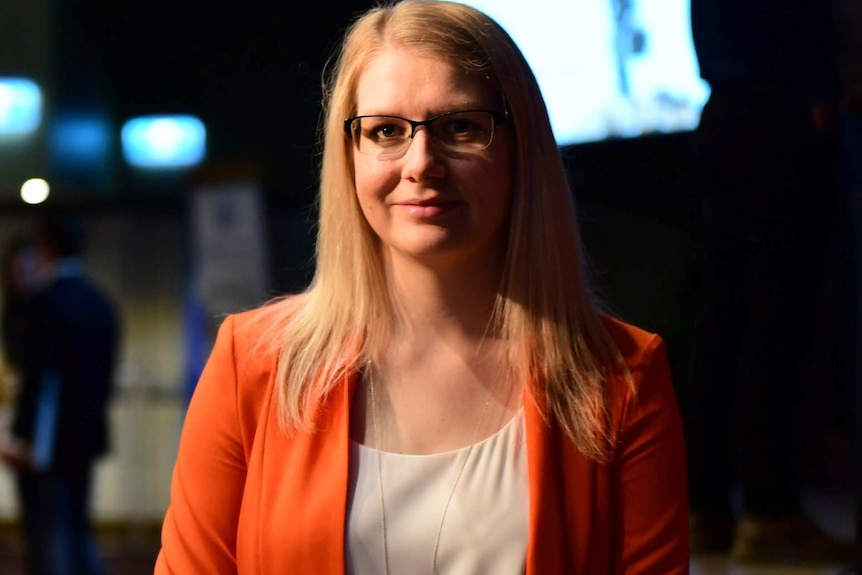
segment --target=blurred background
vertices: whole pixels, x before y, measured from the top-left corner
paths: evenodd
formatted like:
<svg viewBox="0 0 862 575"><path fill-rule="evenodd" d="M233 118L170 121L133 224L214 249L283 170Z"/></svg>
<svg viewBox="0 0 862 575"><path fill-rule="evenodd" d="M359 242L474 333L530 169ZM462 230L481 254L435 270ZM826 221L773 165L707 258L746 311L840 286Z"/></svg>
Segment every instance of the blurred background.
<svg viewBox="0 0 862 575"><path fill-rule="evenodd" d="M151 0L143 4L100 0L1 0L0 5L0 242L30 228L44 210L62 207L82 216L90 239L85 269L119 303L123 330L119 390L112 407L113 452L98 467L94 511L102 531L153 542L168 502L169 481L186 403L223 315L304 287L310 278L322 75L329 55L352 15L374 4L369 0L335 0L297 5L256 0L225 6L199 0ZM562 6L560 2L535 0L528 11L515 2L471 2L498 19L521 45L538 75L569 172L600 297L622 318L665 337L683 410L699 289L700 203L693 189L691 136L710 90L698 75L686 1L603 0ZM837 232L823 284L823 306L817 349L813 351L808 441L799 463L813 491L844 494L856 489L852 451L854 310L845 276L843 238ZM11 475L0 469L0 533L14 541L18 517ZM844 498L841 512L853 512Z"/></svg>

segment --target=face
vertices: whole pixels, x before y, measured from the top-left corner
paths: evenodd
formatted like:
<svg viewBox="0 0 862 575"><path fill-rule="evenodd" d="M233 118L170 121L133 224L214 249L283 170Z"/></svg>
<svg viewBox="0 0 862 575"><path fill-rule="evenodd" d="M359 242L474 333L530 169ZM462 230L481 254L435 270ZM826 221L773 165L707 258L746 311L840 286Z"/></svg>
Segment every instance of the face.
<svg viewBox="0 0 862 575"><path fill-rule="evenodd" d="M9 287L16 296L23 297L29 296L34 290L39 278L39 263L38 255L35 249L30 248L26 248L12 255L7 271Z"/></svg>
<svg viewBox="0 0 862 575"><path fill-rule="evenodd" d="M357 196L365 217L392 258L404 257L424 260L428 263L468 263L476 258L500 257L504 249L509 208L512 194L512 139L506 123L497 126L489 148L467 152L452 152L435 143L427 127L418 127L406 152L395 159L383 159L353 150ZM401 48L392 48L372 59L360 76L356 91L357 115L392 115L419 121L448 112L475 109L503 112L499 97L486 79L468 75L442 59L416 54Z"/></svg>

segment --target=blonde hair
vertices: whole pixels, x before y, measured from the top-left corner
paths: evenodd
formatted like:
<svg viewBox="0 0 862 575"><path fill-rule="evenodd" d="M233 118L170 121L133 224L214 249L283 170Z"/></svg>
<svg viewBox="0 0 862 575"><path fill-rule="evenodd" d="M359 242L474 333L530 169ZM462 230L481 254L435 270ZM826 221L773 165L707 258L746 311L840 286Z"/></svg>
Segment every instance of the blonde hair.
<svg viewBox="0 0 862 575"><path fill-rule="evenodd" d="M364 66L380 51L394 45L442 58L471 72L484 74L497 87L505 101L516 139L514 181L506 260L494 313L495 328L510 344L509 362L514 376L530 382L532 395L546 419L553 420L586 456L606 461L613 439L608 428L606 383L611 371L625 368L591 292L570 187L538 85L522 54L506 32L486 15L465 5L447 1L407 0L378 6L358 17L347 30L340 52L327 75L324 93L323 141L315 276L306 291L269 308L278 320L267 335L280 352L277 376L281 422L286 430L311 430L318 402L387 344L393 312L377 239L364 218L356 198L350 142L343 128L344 119L356 113L355 88Z"/></svg>

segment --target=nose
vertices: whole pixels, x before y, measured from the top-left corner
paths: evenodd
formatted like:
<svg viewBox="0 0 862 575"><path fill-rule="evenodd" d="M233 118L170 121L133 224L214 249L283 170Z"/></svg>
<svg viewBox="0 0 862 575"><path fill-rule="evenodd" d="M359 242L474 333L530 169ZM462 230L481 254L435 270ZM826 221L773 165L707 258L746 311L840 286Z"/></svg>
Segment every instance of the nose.
<svg viewBox="0 0 862 575"><path fill-rule="evenodd" d="M429 130L426 126L421 126L414 129L410 143L403 158L402 173L404 178L414 181L421 181L430 178L439 178L446 174L446 167L444 162Z"/></svg>

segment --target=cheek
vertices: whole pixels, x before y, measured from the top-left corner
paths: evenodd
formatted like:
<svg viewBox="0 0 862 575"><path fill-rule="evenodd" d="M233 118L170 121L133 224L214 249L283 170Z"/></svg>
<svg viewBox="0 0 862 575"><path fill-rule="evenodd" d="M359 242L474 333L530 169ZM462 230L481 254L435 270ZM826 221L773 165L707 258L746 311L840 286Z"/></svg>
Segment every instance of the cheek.
<svg viewBox="0 0 862 575"><path fill-rule="evenodd" d="M364 208L369 203L382 198L395 186L392 180L393 176L391 170L387 170L385 165L378 161L371 163L360 161L355 164L354 179L357 196Z"/></svg>
<svg viewBox="0 0 862 575"><path fill-rule="evenodd" d="M356 191L356 198L367 222L374 228L381 224L386 215L386 198L397 183L397 178L393 179L391 171L384 169L380 162L375 161L374 165L364 165L360 162L357 163L354 173L354 183Z"/></svg>

